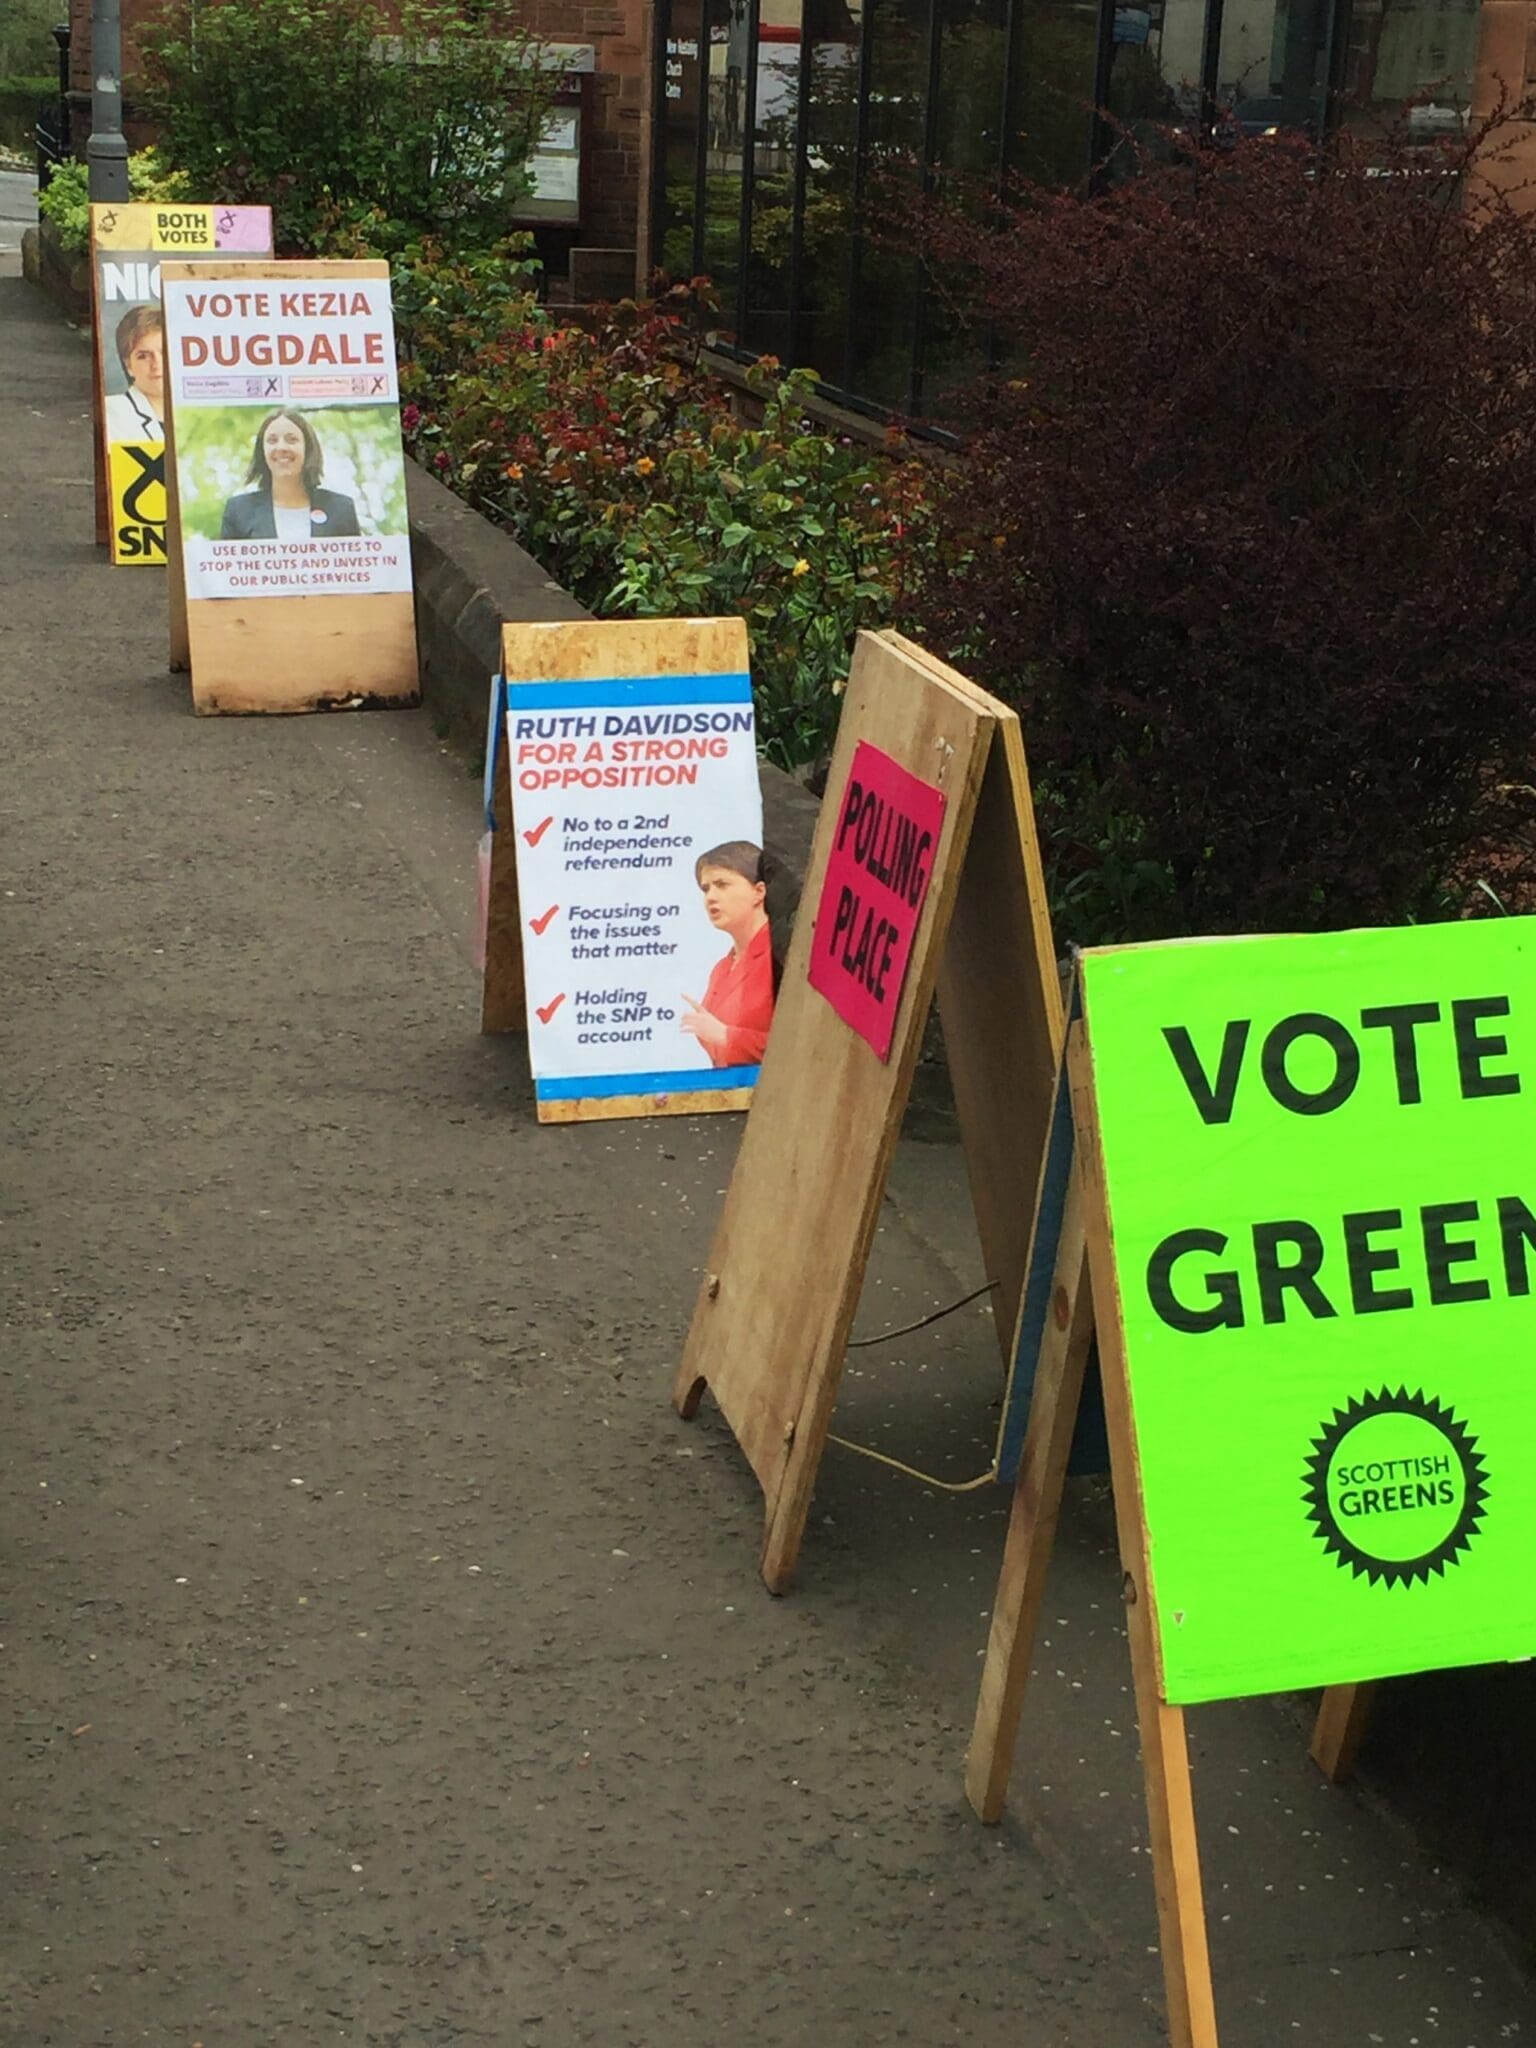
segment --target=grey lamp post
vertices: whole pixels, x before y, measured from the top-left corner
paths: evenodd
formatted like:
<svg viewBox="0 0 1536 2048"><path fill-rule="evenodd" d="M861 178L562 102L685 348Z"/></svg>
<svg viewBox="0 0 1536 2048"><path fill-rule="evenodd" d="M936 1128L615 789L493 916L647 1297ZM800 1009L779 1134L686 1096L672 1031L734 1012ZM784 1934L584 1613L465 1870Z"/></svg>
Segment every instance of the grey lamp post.
<svg viewBox="0 0 1536 2048"><path fill-rule="evenodd" d="M128 150L122 127L121 70L121 25L119 0L92 0L92 127L87 146L89 198L96 203L123 203L129 199Z"/></svg>

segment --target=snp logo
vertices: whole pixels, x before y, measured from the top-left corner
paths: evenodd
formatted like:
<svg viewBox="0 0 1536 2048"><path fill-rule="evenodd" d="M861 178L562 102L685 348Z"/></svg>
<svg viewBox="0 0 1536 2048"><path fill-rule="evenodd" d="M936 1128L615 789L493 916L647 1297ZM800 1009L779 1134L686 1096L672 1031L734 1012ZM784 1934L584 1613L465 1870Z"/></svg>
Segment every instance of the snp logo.
<svg viewBox="0 0 1536 2048"><path fill-rule="evenodd" d="M112 521L112 559L115 565L165 561L165 526L167 514L164 443L114 443L109 450Z"/></svg>

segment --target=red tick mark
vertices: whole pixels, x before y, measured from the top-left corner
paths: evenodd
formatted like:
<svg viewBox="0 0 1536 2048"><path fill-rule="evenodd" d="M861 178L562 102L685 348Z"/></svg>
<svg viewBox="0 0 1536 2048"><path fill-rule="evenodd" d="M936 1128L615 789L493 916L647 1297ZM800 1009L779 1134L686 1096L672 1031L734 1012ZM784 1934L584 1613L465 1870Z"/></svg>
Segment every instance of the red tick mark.
<svg viewBox="0 0 1536 2048"><path fill-rule="evenodd" d="M559 906L557 904L550 907L542 916L530 919L530 926L535 935L542 936L554 918L558 914Z"/></svg>
<svg viewBox="0 0 1536 2048"><path fill-rule="evenodd" d="M566 998L563 992L553 999L547 1006L536 1006L536 1013L541 1022L547 1025Z"/></svg>
<svg viewBox="0 0 1536 2048"><path fill-rule="evenodd" d="M554 820L551 815L534 828L524 831L523 836L527 844L531 847L536 847Z"/></svg>

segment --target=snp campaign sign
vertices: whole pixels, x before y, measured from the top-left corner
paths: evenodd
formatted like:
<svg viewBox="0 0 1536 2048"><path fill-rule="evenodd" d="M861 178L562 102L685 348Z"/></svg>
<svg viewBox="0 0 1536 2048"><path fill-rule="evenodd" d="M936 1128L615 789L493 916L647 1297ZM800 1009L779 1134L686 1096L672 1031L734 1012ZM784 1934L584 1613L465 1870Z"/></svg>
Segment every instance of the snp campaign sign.
<svg viewBox="0 0 1536 2048"><path fill-rule="evenodd" d="M188 599L250 599L411 591L411 574L392 309L387 278L351 274L354 265L317 264L315 276L268 277L233 266L205 279L168 280L164 293L173 405L176 480Z"/></svg>
<svg viewBox="0 0 1536 2048"><path fill-rule="evenodd" d="M1083 955L1083 991L1166 1698L1174 1704L1532 1656L1536 1643L1536 919L1514 918L1415 928L1108 949Z"/></svg>
<svg viewBox="0 0 1536 2048"><path fill-rule="evenodd" d="M749 676L743 673L579 681L508 681L505 686L505 737L512 794L531 1062L541 1116L562 1104L623 1104L625 1114L676 1105L677 1097L711 1097L710 1107L743 1106L717 1099L752 1087L765 1048L775 996L762 860L762 813Z"/></svg>
<svg viewBox="0 0 1536 2048"><path fill-rule="evenodd" d="M166 350L159 273L162 258L210 262L271 254L271 211L267 206L202 206L131 203L90 206L96 318L100 474L106 479L111 559L115 565L164 564L166 501L164 443Z"/></svg>

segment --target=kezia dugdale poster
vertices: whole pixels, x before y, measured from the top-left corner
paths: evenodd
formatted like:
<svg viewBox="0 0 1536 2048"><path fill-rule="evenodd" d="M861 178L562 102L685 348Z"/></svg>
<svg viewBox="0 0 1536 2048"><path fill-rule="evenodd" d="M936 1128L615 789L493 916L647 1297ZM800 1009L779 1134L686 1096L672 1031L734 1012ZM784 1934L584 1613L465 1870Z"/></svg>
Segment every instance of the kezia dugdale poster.
<svg viewBox="0 0 1536 2048"><path fill-rule="evenodd" d="M233 264L205 278L166 280L163 298L171 367L175 469L188 599L285 597L410 592L411 576L392 311L387 277L342 275L347 266L326 264L323 276L271 278Z"/></svg>
<svg viewBox="0 0 1536 2048"><path fill-rule="evenodd" d="M775 996L751 687L746 672L568 681L506 681L505 712L531 1058L540 1120L746 1107L766 1044Z"/></svg>

